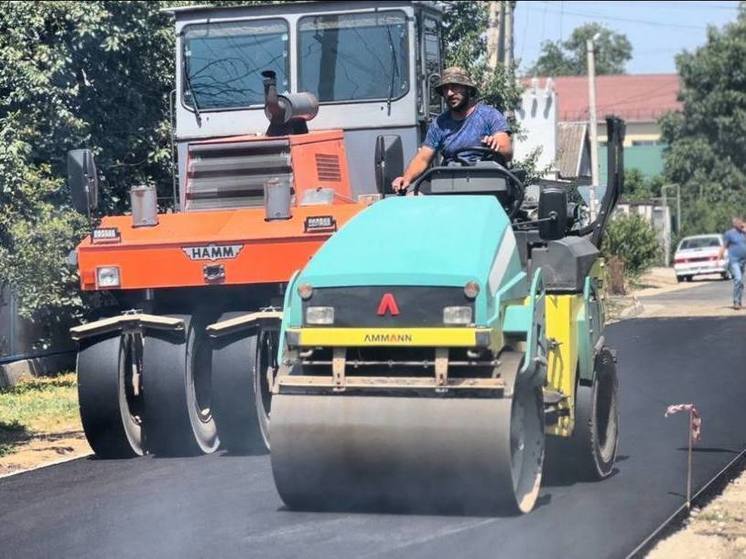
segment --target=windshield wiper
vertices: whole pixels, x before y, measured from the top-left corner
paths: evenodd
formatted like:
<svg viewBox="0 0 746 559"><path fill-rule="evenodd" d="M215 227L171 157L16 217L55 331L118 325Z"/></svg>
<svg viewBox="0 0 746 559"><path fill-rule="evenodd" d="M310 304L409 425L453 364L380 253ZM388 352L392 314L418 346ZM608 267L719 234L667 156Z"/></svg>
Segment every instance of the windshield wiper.
<svg viewBox="0 0 746 559"><path fill-rule="evenodd" d="M197 99L192 85L187 66L186 57L186 50L184 50L182 58L182 68L186 86L189 94L191 98L193 107L194 107L195 116L198 126L201 127L202 121Z"/></svg>
<svg viewBox="0 0 746 559"><path fill-rule="evenodd" d="M388 24L386 27L388 41L391 52L391 58L392 70L389 91L389 95L387 101L387 116L391 116L391 107L394 90L395 80L399 75L399 71L398 62L391 32L390 27Z"/></svg>

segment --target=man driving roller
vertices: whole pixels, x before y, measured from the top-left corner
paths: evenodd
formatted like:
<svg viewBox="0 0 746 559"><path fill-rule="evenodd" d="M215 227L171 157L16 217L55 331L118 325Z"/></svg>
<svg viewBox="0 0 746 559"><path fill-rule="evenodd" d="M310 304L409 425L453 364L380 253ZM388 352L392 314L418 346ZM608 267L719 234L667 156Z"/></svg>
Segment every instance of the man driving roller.
<svg viewBox="0 0 746 559"><path fill-rule="evenodd" d="M409 163L403 175L392 180L392 188L396 191L404 190L430 166L437 152L442 152L445 160L452 159L454 154L469 147L482 145L502 155L507 162L512 158L511 130L505 116L496 109L478 101L476 85L464 70L458 67L451 67L443 71L439 82L435 89L446 101L448 109L431 122L424 142L415 156ZM479 153L466 151L459 154L466 159L475 159L479 157Z"/></svg>

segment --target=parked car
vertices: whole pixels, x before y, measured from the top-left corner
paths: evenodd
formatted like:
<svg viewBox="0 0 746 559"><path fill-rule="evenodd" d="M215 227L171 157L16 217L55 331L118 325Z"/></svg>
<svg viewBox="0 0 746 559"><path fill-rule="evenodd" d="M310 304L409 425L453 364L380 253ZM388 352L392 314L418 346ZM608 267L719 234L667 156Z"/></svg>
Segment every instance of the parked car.
<svg viewBox="0 0 746 559"><path fill-rule="evenodd" d="M721 259L720 250L724 243L722 234L709 234L686 237L680 241L674 256L674 268L678 282L689 281L696 275L713 274L718 274L724 279L729 279L729 274L727 264L727 250Z"/></svg>

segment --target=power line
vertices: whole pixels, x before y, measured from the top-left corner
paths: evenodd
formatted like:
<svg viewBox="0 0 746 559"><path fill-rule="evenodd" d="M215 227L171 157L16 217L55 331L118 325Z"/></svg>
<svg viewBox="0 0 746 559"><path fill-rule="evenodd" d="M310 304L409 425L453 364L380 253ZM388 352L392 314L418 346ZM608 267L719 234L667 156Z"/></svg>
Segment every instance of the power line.
<svg viewBox="0 0 746 559"><path fill-rule="evenodd" d="M553 13L562 15L565 14L611 21L619 21L631 23L635 23L660 27L689 29L706 30L707 26L700 26L684 24L677 24L673 23L648 20L644 20L633 18L628 18L609 16L594 12L585 12L569 11L565 9L561 11L556 10L552 10L545 6L545 10ZM531 10L533 9L529 4L526 9ZM541 2L546 4L546 2Z"/></svg>
<svg viewBox="0 0 746 559"><path fill-rule="evenodd" d="M737 12L741 9L737 6L720 5L709 2L702 4L698 2L679 2L673 3L669 0L664 0L662 1L645 1L639 3L650 4L657 4L656 9L667 9L676 11L684 9L694 11L710 11L713 9L717 9Z"/></svg>

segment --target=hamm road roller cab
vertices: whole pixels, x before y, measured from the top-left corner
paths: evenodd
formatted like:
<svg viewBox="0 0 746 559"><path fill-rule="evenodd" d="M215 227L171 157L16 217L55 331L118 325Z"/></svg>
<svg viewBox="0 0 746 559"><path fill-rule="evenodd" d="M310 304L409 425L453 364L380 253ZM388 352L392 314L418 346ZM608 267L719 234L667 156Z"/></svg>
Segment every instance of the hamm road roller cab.
<svg viewBox="0 0 746 559"><path fill-rule="evenodd" d="M490 151L480 148L488 160L472 163L459 157L451 164L430 169L412 187L420 196L389 197L360 213L318 251L287 288L282 329L281 373L276 377L270 426L272 467L278 493L290 508L371 507L530 511L535 506L543 474L546 434L557 440L562 461L577 475L600 480L612 472L618 440L617 384L614 360L604 342L599 243L622 186L622 121L609 117L609 185L597 220L584 224L564 187L544 186L539 197L538 218L530 219L523 205L524 189L519 176L505 168Z"/></svg>
<svg viewBox="0 0 746 559"><path fill-rule="evenodd" d="M395 0L390 2L312 2L228 8L174 8L176 32L175 149L179 157L173 197L174 211L160 212L153 186L133 187L131 215L103 217L76 249L82 290L104 292L116 303L97 320L71 329L79 345L77 366L81 415L86 436L96 454L104 457L211 452L221 446L235 450L266 444L284 289L294 271L304 266L318 248L353 216L382 195L422 139L430 113L440 112L440 100L430 86L440 69L439 11L425 3ZM68 155L69 177L78 209L95 212L98 183L91 150L76 150Z"/></svg>

